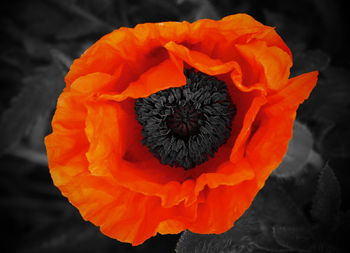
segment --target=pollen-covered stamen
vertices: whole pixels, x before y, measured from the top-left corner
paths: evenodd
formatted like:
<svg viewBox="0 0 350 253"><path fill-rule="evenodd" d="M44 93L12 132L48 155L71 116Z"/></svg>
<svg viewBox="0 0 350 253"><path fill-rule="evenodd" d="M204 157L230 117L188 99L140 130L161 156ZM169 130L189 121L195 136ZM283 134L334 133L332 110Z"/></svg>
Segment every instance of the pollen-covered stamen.
<svg viewBox="0 0 350 253"><path fill-rule="evenodd" d="M142 133L144 137L143 142L149 149L163 164L190 169L206 161L216 153L218 148L226 142L230 135L232 120L236 112L236 107L232 103L225 83L211 76L192 70L185 70L185 74L187 78L187 83L185 86L163 90L153 94L146 98L140 98L135 101L135 108L138 122L143 126Z"/></svg>

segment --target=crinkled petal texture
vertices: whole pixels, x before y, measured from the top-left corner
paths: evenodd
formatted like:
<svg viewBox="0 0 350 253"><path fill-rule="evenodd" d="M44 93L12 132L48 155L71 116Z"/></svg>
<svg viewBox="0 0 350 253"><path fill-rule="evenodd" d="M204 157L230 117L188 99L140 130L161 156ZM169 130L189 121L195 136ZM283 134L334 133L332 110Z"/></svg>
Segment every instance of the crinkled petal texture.
<svg viewBox="0 0 350 253"><path fill-rule="evenodd" d="M138 245L157 233L177 233L187 229L197 233L221 233L227 231L249 206L269 175L281 162L292 134L292 127L297 108L309 95L317 80L317 72L308 73L289 79L289 71L292 64L291 52L273 28L262 24L245 14L237 14L218 20L200 20L193 23L183 22L169 22L137 25L134 29L121 28L103 37L74 62L65 80L67 84L57 103L57 109L52 122L53 132L45 140L51 173L54 183L78 210L84 218L99 226L102 232L121 241ZM232 133L227 143L223 145L212 159L190 170L162 165L142 144L141 125L137 122L134 107L135 99L148 96L160 90L185 85L184 68L193 68L206 74L214 76L226 82L233 102L237 108L237 113L232 123Z"/></svg>

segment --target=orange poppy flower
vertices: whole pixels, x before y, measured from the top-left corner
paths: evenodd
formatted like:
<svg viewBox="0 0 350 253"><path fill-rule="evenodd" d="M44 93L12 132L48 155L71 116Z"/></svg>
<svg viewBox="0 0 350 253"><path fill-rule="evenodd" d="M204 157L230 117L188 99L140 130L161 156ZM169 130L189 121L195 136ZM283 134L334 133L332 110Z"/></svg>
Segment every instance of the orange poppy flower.
<svg viewBox="0 0 350 253"><path fill-rule="evenodd" d="M237 14L218 20L200 20L193 23L179 22L150 23L138 25L134 28L121 28L101 38L78 59L74 61L65 79L66 87L58 99L57 109L52 122L53 133L45 138L51 175L54 183L78 210L84 218L100 227L103 233L118 240L138 245L157 233L168 234L178 233L186 229L198 233L222 233L228 230L249 206L269 175L281 162L292 134L292 128L298 106L308 97L317 80L317 72L308 73L289 79L292 57L289 49L273 28L262 24L245 14Z"/></svg>

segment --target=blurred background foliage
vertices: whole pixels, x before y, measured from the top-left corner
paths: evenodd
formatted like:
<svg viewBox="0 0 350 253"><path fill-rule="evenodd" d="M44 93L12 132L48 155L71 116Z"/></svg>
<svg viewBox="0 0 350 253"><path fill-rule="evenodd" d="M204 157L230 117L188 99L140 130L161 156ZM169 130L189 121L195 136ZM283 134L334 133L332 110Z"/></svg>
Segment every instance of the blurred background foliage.
<svg viewBox="0 0 350 253"><path fill-rule="evenodd" d="M346 249L350 218L350 174L349 170L350 154L350 92L349 57L345 1L323 0L300 0L288 1L266 0L39 0L26 1L14 0L4 2L1 7L0 98L0 165L1 169L0 186L0 220L3 230L0 252L174 252L175 247L178 252L341 252ZM63 78L73 59L78 57L101 36L122 26L132 27L139 23L167 21L196 20L202 18L218 19L224 16L242 12L247 13L265 24L274 26L293 51L294 57L293 75L320 69L319 83L308 100L299 109L293 136L286 159L270 178L265 187L256 198L252 206L230 231L221 235L198 235L185 231L178 242L180 235L158 235L136 248L106 237L94 226L82 220L78 212L59 192L53 185L48 171L43 138L51 131L50 123L57 98L64 86Z"/></svg>

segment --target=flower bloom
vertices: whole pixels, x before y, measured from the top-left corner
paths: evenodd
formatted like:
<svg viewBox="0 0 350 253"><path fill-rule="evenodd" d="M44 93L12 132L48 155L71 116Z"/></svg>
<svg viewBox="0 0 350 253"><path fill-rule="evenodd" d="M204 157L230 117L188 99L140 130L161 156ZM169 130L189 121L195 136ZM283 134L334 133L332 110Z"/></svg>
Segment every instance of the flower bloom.
<svg viewBox="0 0 350 253"><path fill-rule="evenodd" d="M66 87L58 99L57 108L52 123L53 133L45 138L51 175L54 183L78 210L84 218L100 227L103 233L118 240L138 245L157 233L168 234L178 233L186 229L198 233L222 233L228 230L249 206L269 175L281 162L292 134L292 128L298 106L308 97L317 80L317 72L311 72L289 79L292 57L289 49L273 28L262 24L245 14L237 14L218 20L200 20L193 23L183 22L169 22L138 25L134 28L121 28L101 38L78 59L74 61L65 79Z"/></svg>

